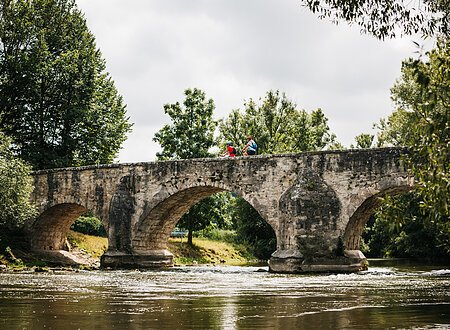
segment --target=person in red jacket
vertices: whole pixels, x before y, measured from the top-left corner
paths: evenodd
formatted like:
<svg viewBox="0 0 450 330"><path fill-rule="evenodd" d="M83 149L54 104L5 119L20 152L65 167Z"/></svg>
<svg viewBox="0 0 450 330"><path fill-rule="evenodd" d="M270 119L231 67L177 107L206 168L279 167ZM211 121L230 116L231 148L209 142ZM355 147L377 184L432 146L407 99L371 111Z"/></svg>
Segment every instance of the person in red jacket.
<svg viewBox="0 0 450 330"><path fill-rule="evenodd" d="M224 157L235 157L236 153L236 151L235 147L233 147L231 142L227 142L226 145L227 145L227 149L225 153L220 156Z"/></svg>

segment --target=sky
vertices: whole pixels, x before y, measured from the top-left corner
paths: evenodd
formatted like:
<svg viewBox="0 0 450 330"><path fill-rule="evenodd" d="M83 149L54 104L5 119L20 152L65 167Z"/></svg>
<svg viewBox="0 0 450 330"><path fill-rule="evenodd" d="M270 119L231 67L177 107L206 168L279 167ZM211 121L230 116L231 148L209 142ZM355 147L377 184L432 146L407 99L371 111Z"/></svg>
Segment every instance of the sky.
<svg viewBox="0 0 450 330"><path fill-rule="evenodd" d="M77 5L83 13L107 64L107 68L127 106L127 113L134 126L117 159L120 163L153 161L161 147L153 140L154 134L171 120L163 111L163 104L183 102L185 89L195 87L203 90L208 98L212 98L216 104L215 119L225 118L233 109L242 109L245 100L263 98L269 89L283 92L301 109L311 111L320 107L329 120L330 129L345 147L349 147L359 133L374 133L373 124L390 114L394 108L390 98L390 89L400 76L401 61L409 57L417 57L413 41L420 42L418 38L411 37L382 41L361 33L357 26L350 26L344 22L337 25L325 20L321 20L302 6L299 0L91 0L77 0Z"/></svg>

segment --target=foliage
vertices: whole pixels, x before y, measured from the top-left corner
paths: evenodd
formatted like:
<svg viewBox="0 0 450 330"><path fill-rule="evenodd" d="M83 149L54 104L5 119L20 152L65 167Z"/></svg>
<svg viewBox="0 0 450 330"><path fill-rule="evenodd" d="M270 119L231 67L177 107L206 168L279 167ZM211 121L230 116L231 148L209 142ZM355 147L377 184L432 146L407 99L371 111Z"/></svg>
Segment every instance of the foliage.
<svg viewBox="0 0 450 330"><path fill-rule="evenodd" d="M369 33L380 39L389 38L393 38L399 35L411 35L417 33L421 33L426 36L430 36L438 34L448 35L449 31L449 26L450 4L448 0L417 0L413 1L391 0L342 0L338 1L334 0L301 0L302 4L313 12L319 14L320 19L327 18L332 19L336 24L341 20L347 21L350 24L356 24L361 27L362 32Z"/></svg>
<svg viewBox="0 0 450 330"><path fill-rule="evenodd" d="M161 160L174 159L186 159L207 157L211 157L209 150L214 144L214 139L213 135L217 124L212 118L215 107L214 103L212 99L207 100L204 92L196 88L185 90L185 99L182 106L179 102L164 105L164 110L171 118L172 124L164 125L162 129L155 134L154 141L159 143L162 148L162 152L157 154L157 158Z"/></svg>
<svg viewBox="0 0 450 330"><path fill-rule="evenodd" d="M411 127L414 125L414 119L411 112L406 111L405 109L400 107L396 109L393 113L389 115L387 119L381 119L379 123L374 125L379 131L377 135L377 147L396 146L404 146L408 145L406 137L409 136Z"/></svg>
<svg viewBox="0 0 450 330"><path fill-rule="evenodd" d="M207 197L190 208L188 212L184 214L178 223L178 226L188 230L188 243L192 245L192 236L194 231L199 231L211 226L214 226L225 229L231 227L231 217L228 211L230 194L225 192L223 193L219 193L213 196Z"/></svg>
<svg viewBox="0 0 450 330"><path fill-rule="evenodd" d="M9 266L16 267L23 267L24 265L23 261L19 258L16 257L10 247L9 246L5 248L5 255L0 257L3 257L6 262L7 262Z"/></svg>
<svg viewBox="0 0 450 330"><path fill-rule="evenodd" d="M236 228L236 239L237 243L244 244L249 246L249 251L259 259L262 260L266 260L270 258L272 253L276 250L276 237L272 228L259 214L251 205L241 198L237 198L234 202L233 215L234 221Z"/></svg>
<svg viewBox="0 0 450 330"><path fill-rule="evenodd" d="M232 243L236 242L236 234L235 230L229 229L219 229L216 225L212 225L207 227L201 231L196 233L196 237L210 239L208 240L222 241L230 243Z"/></svg>
<svg viewBox="0 0 450 330"><path fill-rule="evenodd" d="M29 201L30 195L33 189L33 182L30 174L31 168L23 161L14 156L11 150L12 140L0 132L0 227L11 229L17 228L27 220L36 215L36 211Z"/></svg>
<svg viewBox="0 0 450 330"><path fill-rule="evenodd" d="M179 102L164 105L164 112L170 116L173 123L164 125L162 129L156 133L153 140L159 143L162 148L162 152L157 154L157 158L161 160L174 159L185 159L207 157L212 157L208 150L214 145L214 139L213 135L217 124L212 117L215 107L212 99L206 99L206 94L200 90L195 88L185 90L185 99L182 106ZM193 232L203 229L213 222L221 222L223 218L221 217L222 197L211 196L204 199L195 205L186 213L182 217L179 222L178 226L188 230L188 241L191 245Z"/></svg>
<svg viewBox="0 0 450 330"><path fill-rule="evenodd" d="M401 231L397 227L395 246L392 242L387 251L396 251L401 243L405 251L420 250L421 246L425 252L428 248L432 254L450 254L450 231L449 212L450 182L449 118L450 98L450 44L442 39L438 44L437 48L428 53L428 61L416 60L409 59L403 63L401 79L397 81L391 91L393 100L397 106L397 110L385 120L380 121L378 125L380 132L378 136L379 146L391 145L408 147L410 151L406 158L406 162L417 180L417 188L415 194L409 194L402 198L393 198L386 200L382 214L383 218L378 219L374 229L383 230L383 223L389 220L392 226L408 228L415 228L418 233L422 233L421 237L427 239L417 246L417 238L413 232L405 230ZM405 209L405 205L409 205L409 209Z"/></svg>
<svg viewBox="0 0 450 330"><path fill-rule="evenodd" d="M426 221L426 217L421 216L419 208L421 201L421 197L415 190L405 194L389 197L389 202L383 204L369 222L363 235L369 249L366 253L368 257L443 257L448 256L448 251L445 251L445 243L450 238L443 232L441 223L434 223Z"/></svg>
<svg viewBox="0 0 450 330"><path fill-rule="evenodd" d="M0 124L5 134L14 138L14 149L19 156L30 163L36 169L83 165L99 163L111 163L116 156L131 127L126 116L125 106L109 75L105 70L105 62L96 46L94 37L87 27L83 15L77 8L74 0L0 0Z"/></svg>
<svg viewBox="0 0 450 330"><path fill-rule="evenodd" d="M321 109L316 109L309 114L304 110L299 110L295 104L287 98L284 93L280 95L280 91L268 91L259 104L252 99L245 103L243 113L238 110L233 110L228 117L220 121L219 127L221 144L224 145L227 141L231 141L235 145L245 144L246 136L252 135L258 146L258 154L267 154L321 150L335 142L335 135L330 133L326 118Z"/></svg>
<svg viewBox="0 0 450 330"><path fill-rule="evenodd" d="M71 229L77 232L89 235L107 237L105 229L100 219L94 216L90 215L86 215L80 217L72 224Z"/></svg>
<svg viewBox="0 0 450 330"><path fill-rule="evenodd" d="M371 148L373 144L374 139L374 135L363 133L362 133L355 137L355 139L356 145L351 145L350 148L355 148L364 149Z"/></svg>
<svg viewBox="0 0 450 330"><path fill-rule="evenodd" d="M410 112L410 120L413 124L405 134L405 140L411 151L409 158L409 164L418 182L418 190L423 200L421 207L430 222L447 222L446 231L450 231L449 218L450 184L450 61L450 40L440 42L437 48L428 53L429 61L411 60L404 62L402 70L403 75L401 80L396 83L392 90L394 100L399 106Z"/></svg>

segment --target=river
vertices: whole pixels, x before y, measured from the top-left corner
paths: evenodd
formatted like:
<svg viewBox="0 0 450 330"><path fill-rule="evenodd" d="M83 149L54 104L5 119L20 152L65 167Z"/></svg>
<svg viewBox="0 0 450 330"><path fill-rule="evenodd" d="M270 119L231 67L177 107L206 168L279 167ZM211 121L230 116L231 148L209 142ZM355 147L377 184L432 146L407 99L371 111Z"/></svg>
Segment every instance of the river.
<svg viewBox="0 0 450 330"><path fill-rule="evenodd" d="M354 274L292 275L268 273L266 267L207 266L183 267L160 271L93 271L37 273L32 272L0 273L0 329L244 329L450 329L450 267L443 266L393 265L380 264L370 267L369 271Z"/></svg>

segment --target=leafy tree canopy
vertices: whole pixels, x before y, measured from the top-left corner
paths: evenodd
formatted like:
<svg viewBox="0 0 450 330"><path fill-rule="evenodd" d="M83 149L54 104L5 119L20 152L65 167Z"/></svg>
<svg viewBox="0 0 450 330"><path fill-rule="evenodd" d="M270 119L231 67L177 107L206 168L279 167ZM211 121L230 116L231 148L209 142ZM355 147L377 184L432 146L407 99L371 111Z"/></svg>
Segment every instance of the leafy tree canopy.
<svg viewBox="0 0 450 330"><path fill-rule="evenodd" d="M356 145L350 145L350 148L364 149L371 148L373 144L374 139L374 135L363 133L362 133L355 137L355 139Z"/></svg>
<svg viewBox="0 0 450 330"><path fill-rule="evenodd" d="M94 37L87 27L84 17L77 8L74 0L0 0L0 126L6 135L13 137L15 142L14 151L36 169L104 163L111 163L116 156L131 127L126 116L125 106L109 75L105 70L105 62L96 46Z"/></svg>
<svg viewBox="0 0 450 330"><path fill-rule="evenodd" d="M221 142L231 141L235 145L245 144L247 135L252 135L257 143L259 154L269 154L321 150L327 147L332 147L336 142L336 138L334 134L330 133L327 119L321 109L317 109L308 114L305 110L299 110L295 104L287 98L285 94L278 91L268 91L265 97L258 103L252 99L245 103L243 113L238 110L233 110L228 117L221 121L219 126Z"/></svg>
<svg viewBox="0 0 450 330"><path fill-rule="evenodd" d="M32 180L30 174L31 168L20 159L14 156L11 150L12 140L0 132L0 227L11 229L17 228L27 220L33 217L36 213L36 211L29 201L30 195L33 189Z"/></svg>
<svg viewBox="0 0 450 330"><path fill-rule="evenodd" d="M402 76L392 89L393 99L400 109L398 119L408 126L401 129L404 134L403 141L411 150L410 165L419 183L419 190L424 200L423 206L430 215L432 221L444 217L448 221L449 213L450 189L450 72L450 41L441 41L436 48L428 53L428 61L416 60L408 60L403 63Z"/></svg>
<svg viewBox="0 0 450 330"><path fill-rule="evenodd" d="M207 100L204 92L199 89L195 88L185 90L185 99L182 105L178 102L164 105L164 112L170 116L172 123L163 126L163 128L155 134L154 141L160 143L163 152L157 153L157 158L161 160L168 159L186 159L208 157L212 157L209 150L214 144L214 132L217 124L212 118L215 107L214 103L212 99Z"/></svg>
<svg viewBox="0 0 450 330"><path fill-rule="evenodd" d="M270 154L321 150L325 148L339 149L343 146L336 142L336 136L330 132L327 119L320 108L309 113L299 108L283 94L278 91L268 91L263 99L258 102L251 99L244 104L244 111L236 110L232 111L227 118L221 121L219 126L220 134L220 140L224 143L230 141L237 145L245 143L247 135L252 135L257 143L259 154ZM256 257L267 260L276 248L276 238L273 230L252 206L240 197L233 204L233 217L239 242L249 244Z"/></svg>
<svg viewBox="0 0 450 330"><path fill-rule="evenodd" d="M381 120L377 127L381 130L378 136L379 146L391 145L408 147L410 153L406 159L408 164L417 180L418 187L411 198L420 208L416 209L414 216L410 215L409 219L423 223L424 228L432 231L438 239L438 248L450 255L450 229L449 212L450 190L450 59L450 45L448 41L440 40L437 48L429 52L427 60L416 60L410 59L403 62L402 75L391 90L392 98L398 107L387 119ZM409 205L402 198L396 199L389 199L380 215L402 225L399 214L411 214L410 210L405 209L405 205Z"/></svg>
<svg viewBox="0 0 450 330"><path fill-rule="evenodd" d="M380 39L391 38L401 35L411 35L416 33L420 33L425 36L440 35L447 35L450 31L449 27L450 13L450 0L415 0L411 1L397 0L301 0L302 4L313 12L318 14L321 19L326 18L330 19L335 23L344 20L351 24L356 24L361 27L361 31L372 35Z"/></svg>

